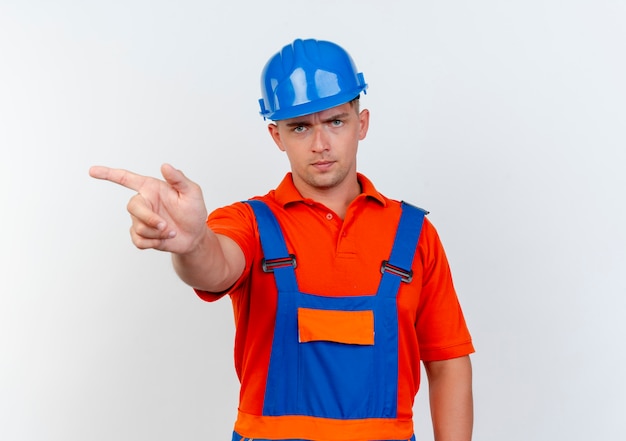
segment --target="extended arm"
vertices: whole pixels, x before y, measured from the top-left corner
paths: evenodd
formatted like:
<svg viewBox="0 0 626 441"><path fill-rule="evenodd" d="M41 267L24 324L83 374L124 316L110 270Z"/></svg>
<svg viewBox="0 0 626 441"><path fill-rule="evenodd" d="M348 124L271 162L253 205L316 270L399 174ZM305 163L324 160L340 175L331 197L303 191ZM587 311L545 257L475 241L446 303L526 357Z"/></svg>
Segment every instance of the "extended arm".
<svg viewBox="0 0 626 441"><path fill-rule="evenodd" d="M469 356L465 356L448 360L424 362L429 383L430 403L435 441L470 441L472 436L473 422L472 369Z"/></svg>
<svg viewBox="0 0 626 441"><path fill-rule="evenodd" d="M245 263L245 259L242 251L234 241L226 236L215 234L206 226L206 236L192 252L181 254L172 253L172 260L175 271L182 280L191 286L209 292L222 292L234 284L243 271Z"/></svg>
<svg viewBox="0 0 626 441"><path fill-rule="evenodd" d="M124 170L98 166L90 168L90 175L95 178L110 181L134 190L138 193L130 199L127 207L132 219L131 236L133 243L140 249L154 249L171 252L175 270L182 280L193 287L212 292L219 292L226 289L234 283L243 271L245 263L243 252L231 239L213 233L206 225L207 212L200 187L169 165L164 165L161 170L164 180L143 176Z"/></svg>

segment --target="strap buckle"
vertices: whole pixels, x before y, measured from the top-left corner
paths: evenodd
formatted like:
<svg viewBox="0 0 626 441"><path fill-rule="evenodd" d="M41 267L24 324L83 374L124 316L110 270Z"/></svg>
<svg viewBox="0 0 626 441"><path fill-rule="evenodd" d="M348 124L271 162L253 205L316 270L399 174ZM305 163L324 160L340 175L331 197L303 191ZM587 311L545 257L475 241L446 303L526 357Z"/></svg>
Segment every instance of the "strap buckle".
<svg viewBox="0 0 626 441"><path fill-rule="evenodd" d="M295 269L297 266L295 255L291 254L287 257L266 260L264 257L261 262L262 268L264 272L269 273L273 272L275 268L280 268L288 266L292 266Z"/></svg>
<svg viewBox="0 0 626 441"><path fill-rule="evenodd" d="M390 264L388 260L383 260L381 267L381 273L389 272L389 273L400 276L402 282L409 283L412 281L413 275L413 270L406 270L397 266Z"/></svg>

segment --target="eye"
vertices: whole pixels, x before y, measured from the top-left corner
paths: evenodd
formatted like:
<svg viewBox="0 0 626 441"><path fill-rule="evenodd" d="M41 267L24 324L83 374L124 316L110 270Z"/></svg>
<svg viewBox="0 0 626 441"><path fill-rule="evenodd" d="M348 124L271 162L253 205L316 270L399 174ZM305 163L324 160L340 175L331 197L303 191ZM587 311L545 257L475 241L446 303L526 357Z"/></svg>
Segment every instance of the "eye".
<svg viewBox="0 0 626 441"><path fill-rule="evenodd" d="M296 126L293 128L293 132L296 133L303 133L306 129L306 127L302 125L298 126Z"/></svg>
<svg viewBox="0 0 626 441"><path fill-rule="evenodd" d="M341 120L337 119L332 121L331 124L332 127L340 127L345 123Z"/></svg>

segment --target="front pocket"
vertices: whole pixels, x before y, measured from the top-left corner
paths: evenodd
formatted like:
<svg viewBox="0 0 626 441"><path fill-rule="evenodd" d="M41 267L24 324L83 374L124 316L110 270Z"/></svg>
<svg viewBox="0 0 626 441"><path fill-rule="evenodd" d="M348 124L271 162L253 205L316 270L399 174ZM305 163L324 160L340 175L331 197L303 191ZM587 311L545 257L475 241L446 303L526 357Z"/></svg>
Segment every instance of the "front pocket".
<svg viewBox="0 0 626 441"><path fill-rule="evenodd" d="M298 320L299 342L304 343L319 341L325 341L348 344L359 345L374 345L374 315L372 310L352 311L327 310L304 308L298 308Z"/></svg>

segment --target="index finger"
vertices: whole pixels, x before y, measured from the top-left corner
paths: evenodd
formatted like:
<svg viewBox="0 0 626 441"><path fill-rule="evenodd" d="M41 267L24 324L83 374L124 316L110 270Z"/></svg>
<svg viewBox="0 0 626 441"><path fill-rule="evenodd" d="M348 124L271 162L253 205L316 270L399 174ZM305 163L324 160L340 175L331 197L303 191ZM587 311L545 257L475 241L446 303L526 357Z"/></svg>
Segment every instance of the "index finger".
<svg viewBox="0 0 626 441"><path fill-rule="evenodd" d="M123 186L133 190L138 191L147 179L147 177L122 169L116 169L103 166L92 166L89 171L90 176L97 179L106 180Z"/></svg>

